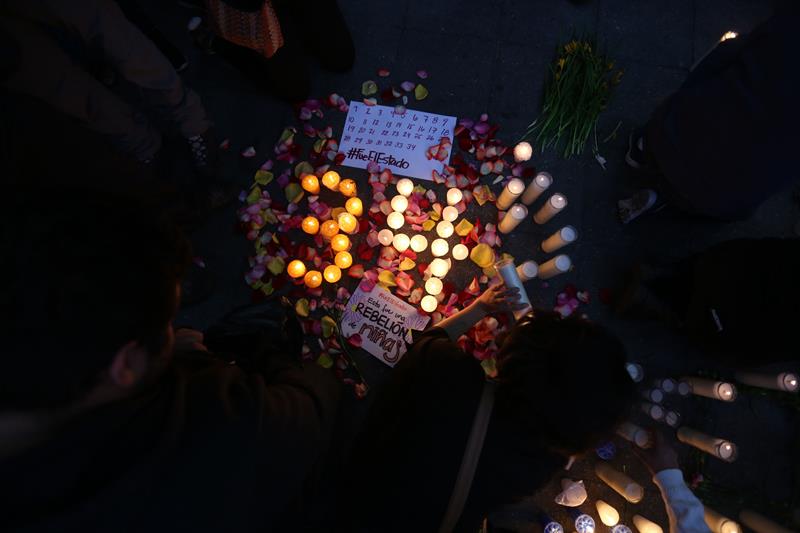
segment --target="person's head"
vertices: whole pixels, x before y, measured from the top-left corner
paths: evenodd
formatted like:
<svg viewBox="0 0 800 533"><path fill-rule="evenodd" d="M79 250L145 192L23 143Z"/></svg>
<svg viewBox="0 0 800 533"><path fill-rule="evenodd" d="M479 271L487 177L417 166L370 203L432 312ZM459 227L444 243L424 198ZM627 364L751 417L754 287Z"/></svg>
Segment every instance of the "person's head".
<svg viewBox="0 0 800 533"><path fill-rule="evenodd" d="M626 356L622 343L606 329L596 324L577 317L562 318L558 313L537 311L513 327L501 347L498 356L496 406L497 414L520 425L520 430L527 432L547 447L566 454L580 453L595 444L598 438L613 428L631 404L635 391L634 385L625 368Z"/></svg>
<svg viewBox="0 0 800 533"><path fill-rule="evenodd" d="M188 243L177 228L153 208L134 197L89 190L55 190L42 188L37 191L9 191L0 212L2 238L2 323L3 331L0 364L0 411L46 410L68 406L84 400L101 386L125 392L140 383L171 350L173 338L171 323L179 301L178 283L189 258Z"/></svg>

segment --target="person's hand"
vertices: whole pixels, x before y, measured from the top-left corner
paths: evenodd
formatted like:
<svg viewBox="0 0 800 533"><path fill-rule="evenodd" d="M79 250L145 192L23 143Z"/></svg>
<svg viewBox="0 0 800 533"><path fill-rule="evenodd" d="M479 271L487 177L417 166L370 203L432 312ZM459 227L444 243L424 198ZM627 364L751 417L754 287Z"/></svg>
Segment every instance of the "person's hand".
<svg viewBox="0 0 800 533"><path fill-rule="evenodd" d="M519 301L519 288L508 288L502 283L486 289L477 299L476 302L482 309L485 313L506 312L520 310L529 306Z"/></svg>
<svg viewBox="0 0 800 533"><path fill-rule="evenodd" d="M679 469L677 454L673 446L674 438L668 440L660 430L653 430L654 440L654 445L648 449L642 449L637 446L632 447L635 453L649 469L652 475L667 469Z"/></svg>
<svg viewBox="0 0 800 533"><path fill-rule="evenodd" d="M187 328L180 328L175 331L174 351L179 352L202 351L208 351L207 347L203 344L204 336L202 332Z"/></svg>

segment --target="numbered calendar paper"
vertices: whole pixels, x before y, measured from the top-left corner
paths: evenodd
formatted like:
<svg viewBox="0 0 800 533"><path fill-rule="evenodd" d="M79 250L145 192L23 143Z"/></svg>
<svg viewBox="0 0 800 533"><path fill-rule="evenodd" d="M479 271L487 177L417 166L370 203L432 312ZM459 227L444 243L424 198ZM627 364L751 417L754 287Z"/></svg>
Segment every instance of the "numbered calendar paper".
<svg viewBox="0 0 800 533"><path fill-rule="evenodd" d="M432 180L432 170L442 173L444 165L449 164L450 154L443 160L428 157L428 149L440 143L445 136L452 142L456 121L455 117L423 112L407 109L402 114L396 113L394 108L380 105L370 106L360 102L351 102L339 145L339 150L346 155L342 165L365 169L370 161L374 161L382 168L388 168L395 174L421 179Z"/></svg>

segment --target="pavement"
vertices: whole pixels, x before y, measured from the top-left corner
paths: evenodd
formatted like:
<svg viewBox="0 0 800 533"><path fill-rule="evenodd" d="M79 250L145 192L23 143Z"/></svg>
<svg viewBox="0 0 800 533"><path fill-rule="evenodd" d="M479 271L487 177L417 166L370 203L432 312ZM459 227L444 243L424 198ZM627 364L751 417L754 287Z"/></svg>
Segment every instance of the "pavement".
<svg viewBox="0 0 800 533"><path fill-rule="evenodd" d="M531 164L554 175L558 189L570 199L561 221L578 227L581 239L568 250L577 269L555 280L548 289L535 284L528 290L534 302L552 308L556 293L568 282L590 292L593 301L580 310L620 334L633 360L643 364L648 377L675 376L694 371L726 375L731 369L715 366L673 330L653 322L623 320L612 315L598 299L600 289L617 287L626 269L638 258L678 258L704 249L712 244L737 237L791 237L799 214L788 190L770 199L748 220L726 224L697 221L667 210L624 227L616 220L615 200L635 188L623 161L629 131L645 123L657 104L680 86L690 69L728 29L746 33L771 13L770 3L751 0L652 0L633 2L605 0L574 3L562 0L373 0L369 2L340 2L356 45L356 65L348 74L330 74L312 64L312 93L321 97L334 92L356 99L363 80L374 79L377 68L390 68L393 80L413 79L417 69L427 69L430 95L418 108L459 117L476 117L485 112L501 126L499 137L511 145L539 113L545 75L557 46L575 35L595 35L625 74L598 126L603 137L621 122L617 136L599 148L608 161L605 171L589 154L565 161L553 151L534 154ZM708 488L699 491L705 502L734 519L743 506L786 518L800 503L798 492L798 401L776 394L745 391L733 405L696 398L674 403L689 424L738 443L741 455L733 465L709 459L702 468ZM164 32L191 58L184 79L200 94L214 120L220 138L230 137L234 151L253 144L259 155L248 161L233 154L225 159L225 176L244 187L250 185L254 169L272 154L273 145L284 126L295 122L291 107L258 90L220 58L194 49L185 26L192 13L171 2L142 1ZM203 329L231 309L250 301L250 291L243 279L251 246L235 229L234 207L217 214L191 236L198 255L203 257L216 279L217 291L209 301L180 311L179 322ZM624 449L614 463L647 488L645 500L639 505L627 504L590 473L590 461L580 461L565 477L584 478L591 498L582 508L597 517L592 502L600 497L616 506L628 526L636 512L667 526L666 517L656 489L636 459ZM536 259L535 244L546 235L530 224L511 234L503 248L516 256ZM559 489L556 480L531 499L564 524L569 519L552 501ZM368 355L357 359L374 390L390 371ZM699 455L681 452L692 470ZM367 402L352 402L354 411L362 412ZM365 190L364 173L352 172ZM519 531L529 530L531 525L517 524Z"/></svg>

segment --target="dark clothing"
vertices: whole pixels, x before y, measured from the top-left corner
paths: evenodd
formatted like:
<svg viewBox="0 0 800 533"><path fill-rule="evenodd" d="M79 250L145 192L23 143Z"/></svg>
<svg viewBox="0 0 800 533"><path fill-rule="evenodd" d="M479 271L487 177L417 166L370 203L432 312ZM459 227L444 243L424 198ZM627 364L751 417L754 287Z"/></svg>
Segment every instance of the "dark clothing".
<svg viewBox="0 0 800 533"><path fill-rule="evenodd" d="M457 476L485 379L484 371L477 360L465 353L439 328L432 328L419 336L395 368L388 384L378 394L354 448L350 485L343 507L348 515L341 531L435 531L442 521ZM557 469L565 463L565 459L546 451L520 434L518 426L495 411L492 416L473 483L457 531L476 531L483 517L499 506L529 495L546 482Z"/></svg>
<svg viewBox="0 0 800 533"><path fill-rule="evenodd" d="M61 427L43 444L0 461L0 531L49 532L133 532L222 531L228 532L300 531L298 520L306 497L310 498L328 443L341 389L331 373L315 365L305 367L295 364L274 365L272 371L248 375L239 368L202 352L176 356L160 379L129 398L96 408Z"/></svg>
<svg viewBox="0 0 800 533"><path fill-rule="evenodd" d="M762 202L799 177L793 154L800 139L796 125L800 119L800 111L796 102L797 89L800 85L800 74L794 67L800 48L795 29L800 21L799 9L792 7L770 19L748 35L723 42L698 65L682 86L657 109L646 129L646 147L652 154L663 177L663 194L679 207L695 214L722 219L739 219L747 217Z"/></svg>

